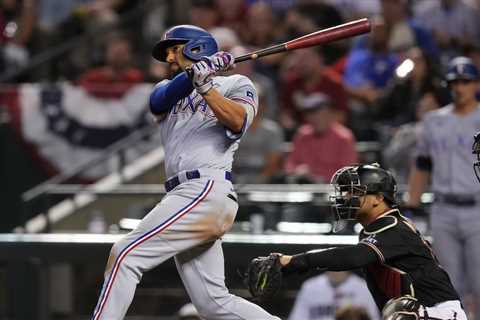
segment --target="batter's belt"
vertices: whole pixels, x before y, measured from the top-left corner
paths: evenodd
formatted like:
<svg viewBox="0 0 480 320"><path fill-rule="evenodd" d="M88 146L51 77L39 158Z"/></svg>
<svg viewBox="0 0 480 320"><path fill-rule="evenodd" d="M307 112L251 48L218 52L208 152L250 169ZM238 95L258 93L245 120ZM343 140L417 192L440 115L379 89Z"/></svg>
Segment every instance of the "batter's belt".
<svg viewBox="0 0 480 320"><path fill-rule="evenodd" d="M167 180L164 185L167 192L169 192L182 183L189 180L196 179L203 177L208 177L214 179L225 179L232 182L232 174L230 171L226 171L207 169L198 169L196 170L186 171L182 172L175 176Z"/></svg>

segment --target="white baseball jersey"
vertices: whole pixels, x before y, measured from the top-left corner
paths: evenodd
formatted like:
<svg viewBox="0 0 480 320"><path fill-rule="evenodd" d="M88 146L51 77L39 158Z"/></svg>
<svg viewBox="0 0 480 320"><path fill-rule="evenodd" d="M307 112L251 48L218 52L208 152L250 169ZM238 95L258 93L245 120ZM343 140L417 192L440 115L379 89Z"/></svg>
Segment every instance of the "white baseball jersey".
<svg viewBox="0 0 480 320"><path fill-rule="evenodd" d="M252 121L257 112L258 106L258 99L255 87L247 77L240 75L233 75L229 76L215 76L214 81L215 88L225 97L237 102L245 108L247 115L245 127L242 133L236 135L221 124L216 118L213 112L208 106L203 97L194 90L189 96L179 101L172 109L166 118L160 123L162 140L164 144L165 154L165 166L166 176L169 178L184 170L193 170L202 168L217 169L227 171L231 171L234 153L238 147L240 137ZM219 135L219 131L224 133Z"/></svg>
<svg viewBox="0 0 480 320"><path fill-rule="evenodd" d="M379 311L370 293L364 280L353 273L343 282L336 287L333 287L327 275L323 274L305 281L297 297L292 311L288 320L334 320L336 309L349 305L364 307L370 316L372 320L379 320Z"/></svg>

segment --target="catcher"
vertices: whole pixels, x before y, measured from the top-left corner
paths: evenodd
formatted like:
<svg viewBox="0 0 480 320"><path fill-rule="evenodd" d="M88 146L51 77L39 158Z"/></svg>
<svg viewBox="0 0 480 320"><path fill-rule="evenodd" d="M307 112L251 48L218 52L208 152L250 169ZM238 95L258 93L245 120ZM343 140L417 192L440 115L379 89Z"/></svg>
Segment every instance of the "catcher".
<svg viewBox="0 0 480 320"><path fill-rule="evenodd" d="M466 320L467 318L457 293L453 286L447 273L438 263L429 243L425 240L409 219L401 215L395 199L397 185L391 173L381 168L376 164L370 165L348 166L337 171L331 181L336 193L332 197L332 206L336 214L337 221L355 219L364 227L359 236L359 244L320 250L315 250L290 256L277 253L253 259L249 266L247 279L250 291L257 300L270 298L279 288L283 275L305 272L311 269L319 269L323 271L341 271L362 268L365 274L368 287L377 305L382 312L384 319L435 319Z"/></svg>

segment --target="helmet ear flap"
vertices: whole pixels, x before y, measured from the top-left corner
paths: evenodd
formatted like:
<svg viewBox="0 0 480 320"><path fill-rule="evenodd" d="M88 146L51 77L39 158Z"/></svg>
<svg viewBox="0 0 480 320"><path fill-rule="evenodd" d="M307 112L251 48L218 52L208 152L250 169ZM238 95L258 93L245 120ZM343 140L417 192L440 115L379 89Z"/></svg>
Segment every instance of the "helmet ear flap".
<svg viewBox="0 0 480 320"><path fill-rule="evenodd" d="M198 61L204 56L210 56L218 51L218 46L215 40L211 37L199 37L198 39L194 39L187 42L183 49L183 54L189 59L194 61Z"/></svg>

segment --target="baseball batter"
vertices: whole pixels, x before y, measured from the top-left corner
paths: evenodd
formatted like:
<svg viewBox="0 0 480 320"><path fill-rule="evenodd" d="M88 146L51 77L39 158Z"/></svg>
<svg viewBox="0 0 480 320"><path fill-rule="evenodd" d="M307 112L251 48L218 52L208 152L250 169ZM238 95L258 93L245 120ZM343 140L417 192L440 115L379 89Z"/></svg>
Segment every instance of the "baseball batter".
<svg viewBox="0 0 480 320"><path fill-rule="evenodd" d="M142 220L138 227L114 245L108 260L103 287L92 319L123 319L134 296L136 286L140 282L143 272L150 270L173 256L179 273L192 302L204 319L277 319L258 306L229 293L224 281L224 260L220 237L231 228L238 208L237 198L231 182L231 171L233 156L243 135L257 112L257 96L255 88L249 79L240 75L224 77L216 74L233 67L234 58L228 53L219 52L214 38L203 29L189 25L180 25L166 31L162 40L155 45L152 54L155 58L183 71L171 80L159 83L150 96L150 110L158 119L165 151L165 168L168 179L165 185L167 193L160 203Z"/></svg>
<svg viewBox="0 0 480 320"><path fill-rule="evenodd" d="M472 163L475 159L472 153L473 136L480 128L480 108L475 96L478 84L479 72L471 60L465 57L457 57L451 61L446 76L453 98L453 103L426 115L423 121L423 129L417 139L416 159L409 183L409 205L413 207L420 205L420 198L431 178L431 188L435 196L430 218L435 250L441 263L449 273L454 284L463 297L467 291L475 295L477 310L480 306L480 255L480 187L472 170ZM480 311L475 318L480 319Z"/></svg>

